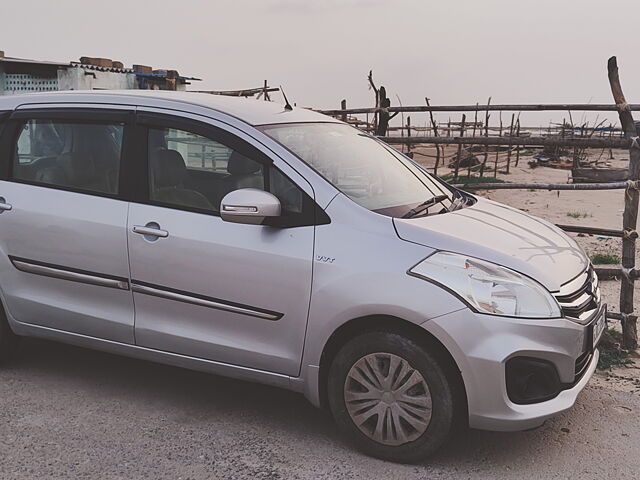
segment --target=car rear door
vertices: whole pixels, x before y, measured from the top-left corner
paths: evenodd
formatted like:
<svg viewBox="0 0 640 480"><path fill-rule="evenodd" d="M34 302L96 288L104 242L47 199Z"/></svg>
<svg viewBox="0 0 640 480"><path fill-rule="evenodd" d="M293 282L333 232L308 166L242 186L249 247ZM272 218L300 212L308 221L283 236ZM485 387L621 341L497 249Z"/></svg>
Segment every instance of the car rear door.
<svg viewBox="0 0 640 480"><path fill-rule="evenodd" d="M125 174L129 129L134 112L116 108L53 108L41 105L15 111L5 126L0 145L0 289L10 316L15 320L22 323L126 343L133 343L133 301L130 289L126 229L128 202L122 198L121 179Z"/></svg>
<svg viewBox="0 0 640 480"><path fill-rule="evenodd" d="M148 168L148 180L137 189L142 196L130 206L128 233L132 282L136 315L136 343L142 346L249 368L289 375L298 375L305 335L311 289L315 212L311 186L286 164L273 165L271 159L242 133L210 120L139 112L137 124L144 127L143 141L145 153L141 159ZM246 225L224 222L219 215L219 202L226 192L245 187L268 189L281 199L285 213L280 226Z"/></svg>

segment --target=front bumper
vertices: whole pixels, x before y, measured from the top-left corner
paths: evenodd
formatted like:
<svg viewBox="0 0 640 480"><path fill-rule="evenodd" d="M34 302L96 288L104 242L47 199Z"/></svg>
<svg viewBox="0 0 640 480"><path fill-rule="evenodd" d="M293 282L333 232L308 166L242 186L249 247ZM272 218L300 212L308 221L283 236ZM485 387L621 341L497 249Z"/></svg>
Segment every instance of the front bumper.
<svg viewBox="0 0 640 480"><path fill-rule="evenodd" d="M461 371L467 395L469 414L469 425L473 428L502 431L525 430L539 426L547 419L570 408L595 371L600 353L596 349L586 365L577 374L577 368L586 351L590 349L590 328L564 318L545 320L519 319L477 314L466 308L425 322L422 326L439 339L450 352ZM507 393L505 366L509 359L522 356L540 359L553 364L564 387L554 398L537 403L527 404L517 404L511 401Z"/></svg>

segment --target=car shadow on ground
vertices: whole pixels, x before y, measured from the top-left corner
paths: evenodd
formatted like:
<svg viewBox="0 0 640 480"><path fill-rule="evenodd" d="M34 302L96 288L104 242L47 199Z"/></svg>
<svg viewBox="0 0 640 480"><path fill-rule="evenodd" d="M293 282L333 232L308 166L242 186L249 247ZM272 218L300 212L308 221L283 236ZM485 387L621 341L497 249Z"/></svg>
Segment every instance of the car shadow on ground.
<svg viewBox="0 0 640 480"><path fill-rule="evenodd" d="M271 432L277 432L280 439L289 435L311 437L338 450L346 449L357 455L341 438L328 413L315 408L301 395L278 388L221 377L51 342L24 338L16 355L3 371L25 383L46 379L45 388L72 389L80 394L84 392L126 403L144 415L147 407L151 406L154 412L170 411L174 421L200 419L206 421L222 415L266 423ZM487 463L508 465L515 460L522 461L529 455L534 462L535 453L567 433L567 419L562 416L533 431L510 433L485 432L470 430L455 436L445 448L425 462L425 465L456 468L465 463Z"/></svg>

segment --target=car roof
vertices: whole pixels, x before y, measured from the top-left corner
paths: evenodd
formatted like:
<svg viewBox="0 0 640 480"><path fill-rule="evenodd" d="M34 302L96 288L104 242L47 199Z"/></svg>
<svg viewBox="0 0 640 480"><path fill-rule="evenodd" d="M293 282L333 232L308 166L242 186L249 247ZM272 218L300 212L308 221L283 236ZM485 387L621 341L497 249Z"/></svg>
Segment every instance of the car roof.
<svg viewBox="0 0 640 480"><path fill-rule="evenodd" d="M338 122L334 119L308 109L295 107L291 110L285 109L283 105L278 103L253 99L209 94L205 93L143 90L101 90L99 91L67 91L39 93L0 97L0 110L13 110L23 105L49 103L101 103L146 106L152 107L156 101L175 103L176 109L189 111L191 107L205 107L234 117L254 126L269 124L308 122ZM181 109L177 104L183 104Z"/></svg>

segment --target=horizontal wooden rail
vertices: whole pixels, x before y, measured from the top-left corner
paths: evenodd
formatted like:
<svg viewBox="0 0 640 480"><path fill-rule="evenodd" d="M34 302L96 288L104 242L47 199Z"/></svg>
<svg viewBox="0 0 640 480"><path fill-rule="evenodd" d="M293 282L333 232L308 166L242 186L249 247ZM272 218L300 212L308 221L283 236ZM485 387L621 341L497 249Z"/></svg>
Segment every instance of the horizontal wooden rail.
<svg viewBox="0 0 640 480"><path fill-rule="evenodd" d="M377 137L385 142L391 144L440 144L463 145L485 145L508 146L545 146L553 147L557 146L574 147L609 148L628 148L631 144L631 140L623 138L617 138L599 137L595 138L551 136L537 137L453 137L417 136L407 137L395 136L387 136L383 137Z"/></svg>
<svg viewBox="0 0 640 480"><path fill-rule="evenodd" d="M597 275L600 280L606 280L618 278L624 275L623 274L621 266L612 266L608 267L600 266L595 266L594 268ZM635 268L631 270L630 275L633 278L640 278L640 271Z"/></svg>
<svg viewBox="0 0 640 480"><path fill-rule="evenodd" d="M620 313L612 312L607 311L606 315L608 319L613 319L623 321L625 320L625 316L627 319L631 319L635 322L637 320L637 316L633 315L624 315Z"/></svg>
<svg viewBox="0 0 640 480"><path fill-rule="evenodd" d="M529 183L481 183L459 184L453 184L453 186L466 190L501 190L520 189L543 190L548 190L552 191L559 190L600 190L623 189L634 186L633 182L624 181L622 182L592 183L549 184Z"/></svg>
<svg viewBox="0 0 640 480"><path fill-rule="evenodd" d="M600 235L604 236L622 238L623 236L623 231L621 230L606 229L602 228L585 226L571 225L557 224L555 225L565 231L575 233L581 233L595 235Z"/></svg>
<svg viewBox="0 0 640 480"><path fill-rule="evenodd" d="M389 107L385 110L390 113L401 112L409 113L412 112L458 112L511 111L516 111L520 112L527 111L605 111L618 112L617 108L615 104L510 104L483 105L476 104L472 105L433 105L403 106ZM336 116L354 114L370 114L382 110L374 107L339 109L316 110L323 114ZM640 110L640 104L629 104L630 111Z"/></svg>

